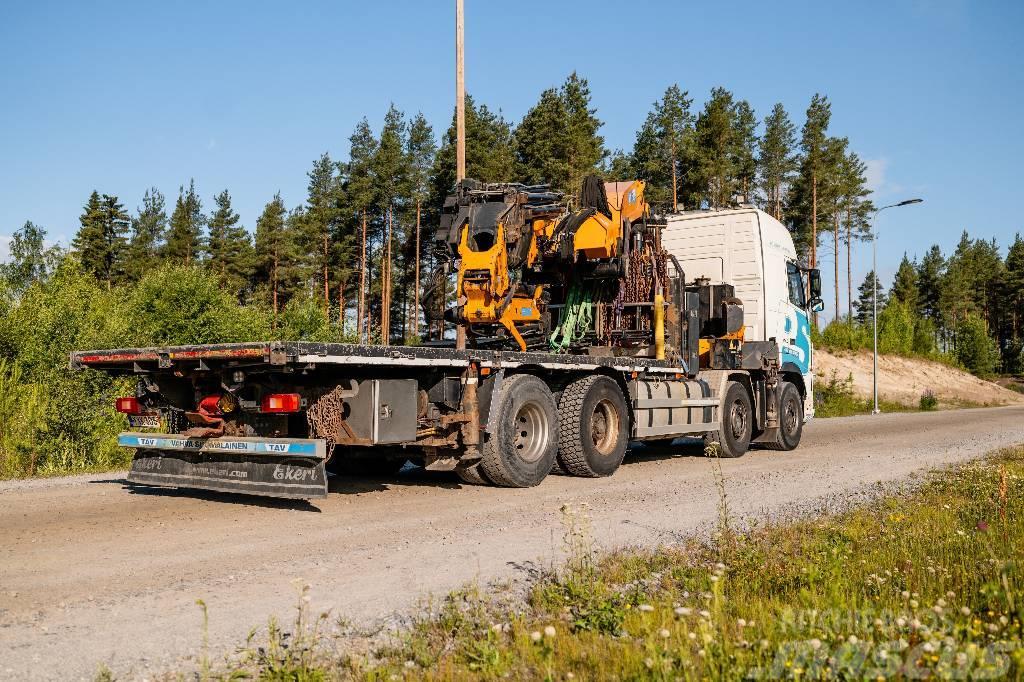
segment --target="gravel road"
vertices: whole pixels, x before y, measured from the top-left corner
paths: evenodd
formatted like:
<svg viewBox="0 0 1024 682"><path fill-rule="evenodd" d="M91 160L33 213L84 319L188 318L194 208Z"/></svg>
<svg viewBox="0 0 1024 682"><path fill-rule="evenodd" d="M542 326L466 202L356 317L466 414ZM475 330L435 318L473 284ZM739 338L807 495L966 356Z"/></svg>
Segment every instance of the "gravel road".
<svg viewBox="0 0 1024 682"><path fill-rule="evenodd" d="M668 449L636 448L613 478L591 480L554 476L535 489L515 490L462 486L451 475L410 470L393 480L363 479L333 483L330 497L312 504L256 500L237 496L127 487L121 473L0 484L0 679L91 679L102 662L123 679L144 679L172 667L187 666L199 650L203 628L197 598L208 604L210 653L228 653L272 613L289 623L297 600L294 579L310 584L313 607L368 625L470 581L513 578L550 563L560 552L562 503L588 503L596 541L603 547L670 542L715 518L717 501L710 463L693 444ZM995 448L1024 442L1024 407L1014 407L822 420L808 424L801 447L793 453L757 451L723 464L731 510L742 517L811 508L932 467L979 456Z"/></svg>

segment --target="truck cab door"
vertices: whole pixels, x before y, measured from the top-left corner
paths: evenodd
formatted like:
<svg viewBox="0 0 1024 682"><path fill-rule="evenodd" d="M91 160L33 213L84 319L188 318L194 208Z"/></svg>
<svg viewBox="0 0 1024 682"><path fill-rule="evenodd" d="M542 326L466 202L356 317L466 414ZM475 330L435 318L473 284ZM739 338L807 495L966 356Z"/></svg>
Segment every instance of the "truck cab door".
<svg viewBox="0 0 1024 682"><path fill-rule="evenodd" d="M804 377L810 374L812 349L810 323L808 311L808 290L803 271L795 262L787 260L785 264L786 272L786 299L780 302L778 321L781 327L778 331L777 337L780 345L781 363L794 365Z"/></svg>

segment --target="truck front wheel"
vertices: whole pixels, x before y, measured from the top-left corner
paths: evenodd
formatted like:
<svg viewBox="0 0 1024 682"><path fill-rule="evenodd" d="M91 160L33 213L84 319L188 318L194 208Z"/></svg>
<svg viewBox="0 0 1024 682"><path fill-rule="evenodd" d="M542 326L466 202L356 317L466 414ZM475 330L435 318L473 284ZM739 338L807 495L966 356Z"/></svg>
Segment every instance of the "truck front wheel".
<svg viewBox="0 0 1024 682"><path fill-rule="evenodd" d="M752 435L752 403L746 388L738 382L729 381L726 385L724 398L719 409L720 429L705 435L705 445L716 447L718 456L731 458L740 457L748 450Z"/></svg>
<svg viewBox="0 0 1024 682"><path fill-rule="evenodd" d="M765 448L781 451L792 451L799 445L802 435L804 404L798 388L791 382L782 382L779 404L779 425L775 440L765 443Z"/></svg>
<svg viewBox="0 0 1024 682"><path fill-rule="evenodd" d="M616 471L623 459L627 446L629 424L625 399L617 383L607 376L591 375L573 382L562 393L559 403L559 415L560 431L558 442L558 462L562 469L573 475L585 477L609 476Z"/></svg>
<svg viewBox="0 0 1024 682"><path fill-rule="evenodd" d="M522 374L507 377L490 409L494 412L495 431L488 434L483 446L480 466L486 478L496 485L507 487L530 487L538 485L551 470L557 453L558 416L555 402L551 392L545 383L535 376Z"/></svg>

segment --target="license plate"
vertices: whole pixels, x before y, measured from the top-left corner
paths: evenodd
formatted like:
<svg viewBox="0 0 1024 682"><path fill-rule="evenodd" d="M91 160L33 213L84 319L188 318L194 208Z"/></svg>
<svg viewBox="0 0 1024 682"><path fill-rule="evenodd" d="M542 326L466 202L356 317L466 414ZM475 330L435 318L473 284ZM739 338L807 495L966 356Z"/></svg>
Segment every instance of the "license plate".
<svg viewBox="0 0 1024 682"><path fill-rule="evenodd" d="M161 427L160 415L128 415L129 426L133 428L158 429Z"/></svg>

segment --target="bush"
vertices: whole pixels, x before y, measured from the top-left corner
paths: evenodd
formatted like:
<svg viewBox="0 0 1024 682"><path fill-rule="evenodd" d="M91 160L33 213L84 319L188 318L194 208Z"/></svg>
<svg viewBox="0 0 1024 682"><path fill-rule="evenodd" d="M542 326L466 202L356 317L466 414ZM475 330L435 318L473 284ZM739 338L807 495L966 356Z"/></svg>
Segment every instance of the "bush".
<svg viewBox="0 0 1024 682"><path fill-rule="evenodd" d="M823 348L851 350L857 350L871 347L871 337L870 330L847 320L832 320L820 335L820 340L815 341Z"/></svg>
<svg viewBox="0 0 1024 682"><path fill-rule="evenodd" d="M938 405L938 400L934 392L928 389L920 396L919 408L923 411L933 411L937 409Z"/></svg>
<svg viewBox="0 0 1024 682"><path fill-rule="evenodd" d="M114 435L125 427L124 418L113 409L113 398L131 389L129 381L94 372L81 372L68 368L71 350L126 345L130 325L123 314L122 292L101 287L71 259L61 264L49 282L32 284L0 320L0 352L8 359L4 366L5 393L15 396L13 404L25 422L19 426L9 413L3 475L12 476L78 471L116 466L127 462L127 452L116 447Z"/></svg>
<svg viewBox="0 0 1024 682"><path fill-rule="evenodd" d="M281 312L278 327L274 334L277 339L289 341L344 342L346 338L340 326L329 321L322 300L311 297L296 297L291 300Z"/></svg>
<svg viewBox="0 0 1024 682"><path fill-rule="evenodd" d="M994 373L999 363L1000 358L997 344L989 337L986 322L972 313L955 329L953 355L967 370L976 375L983 376L989 376Z"/></svg>
<svg viewBox="0 0 1024 682"><path fill-rule="evenodd" d="M815 385L814 395L816 404L815 409L816 416L823 417L846 416L863 412L863 402L855 398L853 390L853 378L851 373L844 380L838 377L837 372L833 370L827 381L823 383L819 381Z"/></svg>
<svg viewBox="0 0 1024 682"><path fill-rule="evenodd" d="M914 331L914 315L906 304L898 300L891 300L879 314L878 325L878 341L879 353L907 355L913 351Z"/></svg>
<svg viewBox="0 0 1024 682"><path fill-rule="evenodd" d="M271 337L271 317L264 308L239 305L233 294L223 289L218 278L201 267L165 266L143 277L130 296L126 318L131 320L133 345L148 346L226 343L265 340Z"/></svg>
<svg viewBox="0 0 1024 682"><path fill-rule="evenodd" d="M929 357L936 354L936 331L934 323L929 318L919 317L915 321L912 348L913 353L922 356Z"/></svg>

